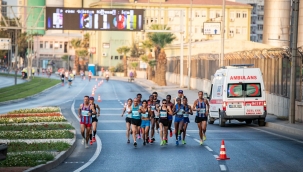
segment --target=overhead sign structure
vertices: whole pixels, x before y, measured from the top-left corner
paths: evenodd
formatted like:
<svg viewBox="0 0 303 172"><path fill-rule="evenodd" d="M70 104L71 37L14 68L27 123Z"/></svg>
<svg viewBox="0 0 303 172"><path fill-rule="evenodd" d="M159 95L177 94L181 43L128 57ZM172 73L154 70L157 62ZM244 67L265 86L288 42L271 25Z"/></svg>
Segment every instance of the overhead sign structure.
<svg viewBox="0 0 303 172"><path fill-rule="evenodd" d="M144 9L127 9L105 8L102 9L98 8L72 8L50 7L46 7L46 30L88 30L121 31L139 31L143 30L144 14Z"/></svg>
<svg viewBox="0 0 303 172"><path fill-rule="evenodd" d="M219 22L204 22L203 25L203 34L206 35L220 35L221 33L221 23Z"/></svg>
<svg viewBox="0 0 303 172"><path fill-rule="evenodd" d="M11 50L11 38L0 38L0 50Z"/></svg>

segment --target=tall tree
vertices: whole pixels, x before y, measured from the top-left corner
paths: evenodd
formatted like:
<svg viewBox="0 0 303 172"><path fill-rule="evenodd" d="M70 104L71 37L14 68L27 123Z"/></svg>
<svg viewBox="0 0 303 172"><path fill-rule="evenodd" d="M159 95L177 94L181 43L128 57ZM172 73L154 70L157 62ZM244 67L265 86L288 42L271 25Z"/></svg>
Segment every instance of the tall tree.
<svg viewBox="0 0 303 172"><path fill-rule="evenodd" d="M84 70L84 66L87 60L89 44L89 40L90 38L88 33L87 33L85 34L84 34L82 39L72 39L71 42L72 47L75 49L75 64L76 72L79 76L80 70L81 67L81 70ZM82 61L80 64L80 57Z"/></svg>
<svg viewBox="0 0 303 172"><path fill-rule="evenodd" d="M130 51L130 47L126 46L121 46L123 47L119 47L117 50L117 51L119 54L123 54L124 55L123 59L124 71L124 76L127 77L127 55L126 57L127 53L131 52Z"/></svg>
<svg viewBox="0 0 303 172"><path fill-rule="evenodd" d="M166 84L166 68L167 60L164 48L168 45L172 43L172 41L176 39L175 35L171 33L155 32L157 33L152 33L148 34L148 37L155 47L155 51L158 53L155 52L155 56L157 64L156 67L157 72L154 74L156 75L155 78L156 83L160 85L161 86L165 86ZM161 28L160 24L155 26L151 28ZM163 28L166 28L166 30L169 30L170 28L164 25ZM160 52L159 50L160 48Z"/></svg>

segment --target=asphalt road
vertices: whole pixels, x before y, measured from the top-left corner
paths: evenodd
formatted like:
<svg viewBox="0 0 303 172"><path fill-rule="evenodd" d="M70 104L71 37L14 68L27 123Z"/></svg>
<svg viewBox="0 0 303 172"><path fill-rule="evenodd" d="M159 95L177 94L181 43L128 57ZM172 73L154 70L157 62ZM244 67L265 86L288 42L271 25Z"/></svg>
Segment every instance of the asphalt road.
<svg viewBox="0 0 303 172"><path fill-rule="evenodd" d="M138 147L134 148L132 138L130 144L126 144L125 127L125 118L120 116L125 101L129 98L134 98L137 93L143 93L143 98L147 98L149 94L145 89L132 83L112 80L103 83L101 87L98 87L95 96L96 100L99 93L103 102L99 103L101 110L101 116L98 123L98 129L97 133L103 143L99 145L101 149L101 153L92 161L98 145L95 143L86 150L81 143L81 137L79 133L79 124L71 110L77 110L78 106L82 103L84 95L91 95L92 87L98 83L94 80L90 82L81 80L77 78L71 88L58 86L38 96L16 103L0 106L0 114L15 109L40 106L60 106L63 113L67 118L77 129L77 146L74 152L60 165L52 170L52 172L74 171L90 163L83 171L100 171L104 172L123 171L230 171L302 171L303 138L298 138L289 134L274 131L270 128L262 127L253 124L247 125L233 121L224 128L219 127L217 123L213 125L208 125L207 134L207 139L201 147L198 142L198 133L196 124L194 122L194 117L191 117L191 122L188 127L187 144L176 146L174 137L168 139L168 145L164 146L160 146L159 141L159 135L156 133L156 142L143 146L142 140L138 140ZM215 160L220 152L221 140L225 141L226 152L230 160L222 161Z"/></svg>

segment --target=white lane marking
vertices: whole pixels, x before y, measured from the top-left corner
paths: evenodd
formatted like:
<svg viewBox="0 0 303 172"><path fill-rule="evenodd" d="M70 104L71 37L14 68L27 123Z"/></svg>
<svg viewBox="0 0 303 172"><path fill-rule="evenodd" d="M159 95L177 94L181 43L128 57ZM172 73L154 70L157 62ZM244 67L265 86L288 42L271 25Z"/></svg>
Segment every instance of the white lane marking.
<svg viewBox="0 0 303 172"><path fill-rule="evenodd" d="M94 154L89 161L73 172L79 172L86 168L94 162L100 154L102 149L102 142L98 135L96 135L96 138L97 146L96 150ZM75 105L75 101L74 99L72 106L71 105L71 110L73 114L78 121L80 121L80 120L77 115L76 116L74 105Z"/></svg>
<svg viewBox="0 0 303 172"><path fill-rule="evenodd" d="M197 142L200 143L200 140L196 139L193 139Z"/></svg>
<svg viewBox="0 0 303 172"><path fill-rule="evenodd" d="M217 155L212 155L217 159L219 156Z"/></svg>
<svg viewBox="0 0 303 172"><path fill-rule="evenodd" d="M270 134L276 136L284 138L290 140L303 144L303 141L302 141L295 139L285 136L278 134L263 130L258 128L253 127L249 127L251 128L262 132Z"/></svg>
<svg viewBox="0 0 303 172"><path fill-rule="evenodd" d="M212 149L207 146L204 147L210 151L214 151Z"/></svg>
<svg viewBox="0 0 303 172"><path fill-rule="evenodd" d="M225 165L220 165L221 172L222 171L226 171L227 170Z"/></svg>
<svg viewBox="0 0 303 172"><path fill-rule="evenodd" d="M125 123L125 120L101 120L99 121L97 122L99 123Z"/></svg>

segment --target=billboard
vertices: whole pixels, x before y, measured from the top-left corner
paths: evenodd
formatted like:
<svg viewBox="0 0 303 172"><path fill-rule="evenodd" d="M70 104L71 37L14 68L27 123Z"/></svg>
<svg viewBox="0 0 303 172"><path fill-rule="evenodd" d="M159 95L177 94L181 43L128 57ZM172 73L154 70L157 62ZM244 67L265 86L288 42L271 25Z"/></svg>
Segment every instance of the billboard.
<svg viewBox="0 0 303 172"><path fill-rule="evenodd" d="M98 8L82 8L50 7L46 7L46 30L88 30L121 31L139 31L143 30L144 14L144 9L127 9L105 8L102 9Z"/></svg>
<svg viewBox="0 0 303 172"><path fill-rule="evenodd" d="M203 25L203 34L206 35L220 35L221 33L221 23L219 22L204 22Z"/></svg>

